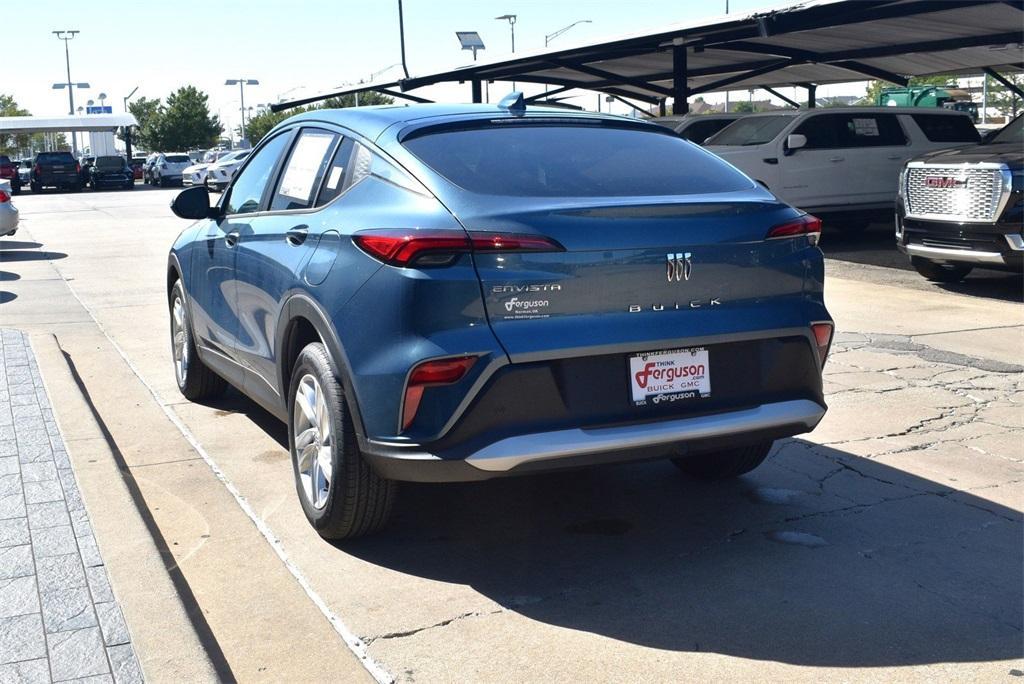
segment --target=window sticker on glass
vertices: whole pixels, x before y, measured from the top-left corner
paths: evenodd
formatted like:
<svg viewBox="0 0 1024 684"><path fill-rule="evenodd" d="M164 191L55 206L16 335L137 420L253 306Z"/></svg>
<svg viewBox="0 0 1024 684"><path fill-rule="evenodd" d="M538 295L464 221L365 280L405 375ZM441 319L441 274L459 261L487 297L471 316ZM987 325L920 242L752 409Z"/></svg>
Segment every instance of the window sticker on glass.
<svg viewBox="0 0 1024 684"><path fill-rule="evenodd" d="M341 179L344 169L344 167L334 166L331 170L327 183L327 188L331 190L336 190Z"/></svg>
<svg viewBox="0 0 1024 684"><path fill-rule="evenodd" d="M315 133L305 132L299 139L293 151L280 186L279 194L286 197L308 202L321 165L335 136L329 133Z"/></svg>
<svg viewBox="0 0 1024 684"><path fill-rule="evenodd" d="M875 137L879 136L878 121L873 118L854 118L852 119L855 135Z"/></svg>

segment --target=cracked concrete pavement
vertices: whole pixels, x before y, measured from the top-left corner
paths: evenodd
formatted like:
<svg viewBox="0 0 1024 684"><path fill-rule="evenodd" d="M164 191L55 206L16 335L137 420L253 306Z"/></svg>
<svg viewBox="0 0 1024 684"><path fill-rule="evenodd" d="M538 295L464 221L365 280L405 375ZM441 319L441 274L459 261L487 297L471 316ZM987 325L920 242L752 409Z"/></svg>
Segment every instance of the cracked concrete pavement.
<svg viewBox="0 0 1024 684"><path fill-rule="evenodd" d="M178 548L232 556L232 542L202 537L218 526L211 491L231 483L319 609L352 634L355 651L398 681L595 681L739 678L852 681L1003 678L1022 667L1022 598L1024 478L1022 351L1024 315L1018 302L985 297L985 284L959 293L924 287L906 288L886 269L829 263L828 302L840 328L825 374L829 413L815 433L779 442L767 464L738 481L707 484L686 479L667 463L640 464L483 483L404 486L392 526L378 537L336 546L324 543L308 528L296 501L282 426L236 393L207 406L183 402L174 389L167 346L163 267L167 247L182 225L163 209L174 191L139 191L126 196L110 193L21 197L23 251L68 257L0 258L0 269L20 276L0 284L15 296L1 311L3 324L54 336L82 368L85 385L102 401L129 395L110 431L129 441L132 417L150 408L170 411L219 469L216 478L188 444L174 452L175 462L133 443L148 485L173 492L173 515L162 521ZM254 630L244 623L253 607L237 607L236 625L223 601L212 629L231 663L244 640L289 641L287 630ZM277 579L258 601L281 602L285 584ZM245 679L286 678L286 671L241 670ZM346 648L340 632L327 630L338 653ZM197 581L197 600L211 600Z"/></svg>

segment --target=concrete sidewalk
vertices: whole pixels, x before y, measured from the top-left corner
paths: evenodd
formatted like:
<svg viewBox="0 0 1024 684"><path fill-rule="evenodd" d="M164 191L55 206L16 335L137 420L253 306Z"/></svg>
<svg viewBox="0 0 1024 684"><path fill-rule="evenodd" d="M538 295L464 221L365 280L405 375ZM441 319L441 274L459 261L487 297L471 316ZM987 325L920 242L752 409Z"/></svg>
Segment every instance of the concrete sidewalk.
<svg viewBox="0 0 1024 684"><path fill-rule="evenodd" d="M95 681L142 682L143 676L131 644L131 638L107 576L81 495L27 336L17 330L1 330L0 335L0 682L60 682L93 676Z"/></svg>

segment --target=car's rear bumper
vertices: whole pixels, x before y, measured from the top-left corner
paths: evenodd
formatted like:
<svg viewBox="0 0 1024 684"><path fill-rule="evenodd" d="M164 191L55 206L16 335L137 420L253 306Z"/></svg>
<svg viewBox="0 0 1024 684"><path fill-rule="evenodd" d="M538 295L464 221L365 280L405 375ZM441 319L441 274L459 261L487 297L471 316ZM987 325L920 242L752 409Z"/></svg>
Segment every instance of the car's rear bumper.
<svg viewBox="0 0 1024 684"><path fill-rule="evenodd" d="M688 452L714 450L799 434L812 430L826 413L825 406L808 399L797 399L764 404L743 409L665 420L591 428L581 427L517 435L495 441L459 459L420 448L372 441L363 444L364 455L380 475L389 479L426 482L468 481L601 464L665 458Z"/></svg>

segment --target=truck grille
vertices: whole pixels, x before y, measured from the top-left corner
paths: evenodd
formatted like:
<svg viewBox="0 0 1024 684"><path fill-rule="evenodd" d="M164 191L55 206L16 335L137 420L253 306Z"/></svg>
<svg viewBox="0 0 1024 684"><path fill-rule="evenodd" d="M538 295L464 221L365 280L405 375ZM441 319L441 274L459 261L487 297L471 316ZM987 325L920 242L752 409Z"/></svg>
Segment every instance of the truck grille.
<svg viewBox="0 0 1024 684"><path fill-rule="evenodd" d="M1005 168L998 165L932 166L912 162L907 166L905 181L905 195L907 216L911 218L971 222L996 222L1008 189L1004 180Z"/></svg>

